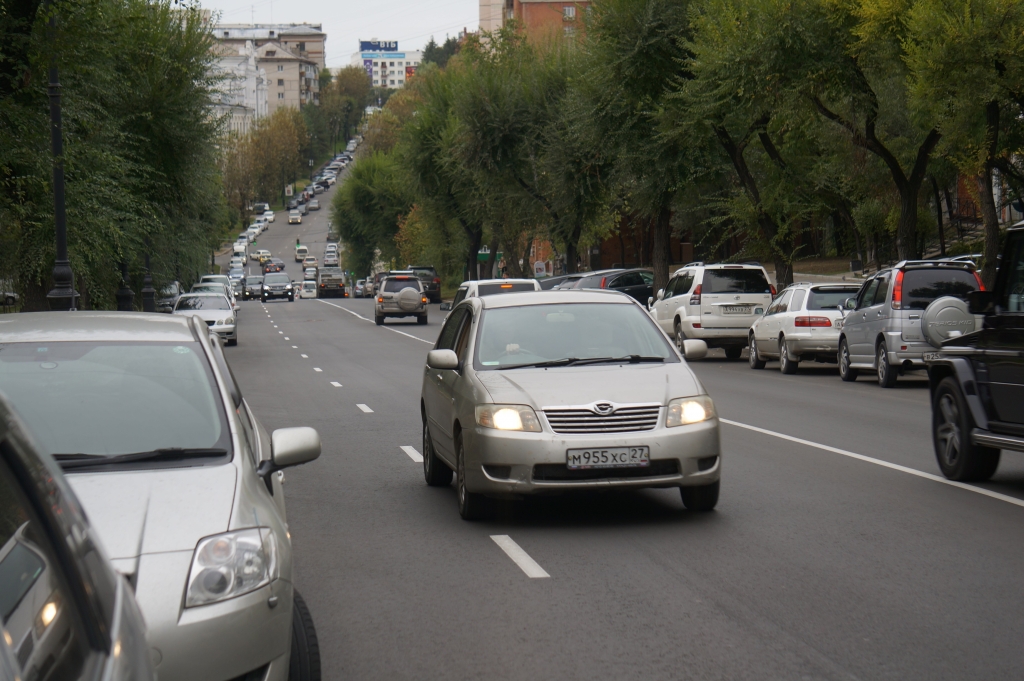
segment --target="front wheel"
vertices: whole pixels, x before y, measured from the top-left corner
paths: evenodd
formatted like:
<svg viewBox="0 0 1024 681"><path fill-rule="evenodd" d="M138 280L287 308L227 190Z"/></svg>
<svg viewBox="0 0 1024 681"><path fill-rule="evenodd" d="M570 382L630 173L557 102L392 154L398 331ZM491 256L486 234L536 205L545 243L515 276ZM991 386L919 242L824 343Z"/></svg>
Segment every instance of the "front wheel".
<svg viewBox="0 0 1024 681"><path fill-rule="evenodd" d="M879 386L883 388L891 388L895 386L897 379L898 373L896 368L889 364L888 360L886 343L883 341L878 344L876 361L877 365L877 377Z"/></svg>
<svg viewBox="0 0 1024 681"><path fill-rule="evenodd" d="M674 323L674 340L677 348L680 353L685 355L683 348L683 343L686 339L686 338L682 330L680 319L676 319Z"/></svg>
<svg viewBox="0 0 1024 681"><path fill-rule="evenodd" d="M459 513L463 519L469 521L478 520L484 517L487 499L483 495L468 491L466 484L466 475L465 452L461 435L456 438L457 462L457 472L456 479Z"/></svg>
<svg viewBox="0 0 1024 681"><path fill-rule="evenodd" d="M756 341L752 333L749 339L748 356L749 365L751 369L759 370L764 369L766 365L766 361L760 358L757 347Z"/></svg>
<svg viewBox="0 0 1024 681"><path fill-rule="evenodd" d="M680 487L682 501L685 507L689 510L697 512L706 512L714 509L718 500L720 488L720 480L707 485L698 486Z"/></svg>
<svg viewBox="0 0 1024 681"><path fill-rule="evenodd" d="M783 374L791 375L796 374L799 366L799 362L792 359L789 354L784 338L780 338L779 342L780 358L780 369Z"/></svg>
<svg viewBox="0 0 1024 681"><path fill-rule="evenodd" d="M934 449L941 472L949 479L962 482L988 480L996 472L1000 459L1000 450L974 444L970 436L975 424L957 381L954 377L946 377L939 384L935 392L932 407L932 428Z"/></svg>
<svg viewBox="0 0 1024 681"><path fill-rule="evenodd" d="M851 382L856 381L860 370L850 367L851 359L847 341L844 337L840 342L838 352L838 362L840 378L845 382Z"/></svg>
<svg viewBox="0 0 1024 681"><path fill-rule="evenodd" d="M423 467L425 480L428 486L437 487L442 487L450 485L453 475L452 470L445 465L436 455L427 423L423 423L423 439L422 443L423 453Z"/></svg>
<svg viewBox="0 0 1024 681"><path fill-rule="evenodd" d="M317 636L311 615L305 603L298 590L293 590L293 614L291 651L288 677L288 681L319 681L321 677L320 656Z"/></svg>

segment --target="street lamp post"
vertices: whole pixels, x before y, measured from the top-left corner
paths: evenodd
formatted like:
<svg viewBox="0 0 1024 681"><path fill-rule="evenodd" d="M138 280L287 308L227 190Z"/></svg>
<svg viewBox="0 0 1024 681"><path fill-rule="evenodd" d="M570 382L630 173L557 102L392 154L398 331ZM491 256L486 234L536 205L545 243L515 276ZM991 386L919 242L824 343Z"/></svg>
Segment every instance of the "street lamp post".
<svg viewBox="0 0 1024 681"><path fill-rule="evenodd" d="M123 261L120 263L121 285L115 295L117 302L117 311L133 311L133 303L134 293L129 285L128 278L128 270L127 263Z"/></svg>
<svg viewBox="0 0 1024 681"><path fill-rule="evenodd" d="M145 258L145 263L146 271L143 282L142 294L143 308L143 312L156 312L156 308L155 297L156 291L154 287L151 272L151 268L149 248L147 244L147 252Z"/></svg>
<svg viewBox="0 0 1024 681"><path fill-rule="evenodd" d="M313 170L314 160L309 158L309 162L308 162L310 170L310 182L314 181L313 180Z"/></svg>
<svg viewBox="0 0 1024 681"><path fill-rule="evenodd" d="M56 246L55 262L52 274L55 287L46 295L51 310L60 311L76 310L78 293L74 288L74 279L68 256L65 199L65 185L63 161L62 129L60 84L55 55L51 55L48 89L53 169L54 211ZM52 49L56 25L56 16L51 16L49 20L48 32ZM46 7L51 8L48 1Z"/></svg>

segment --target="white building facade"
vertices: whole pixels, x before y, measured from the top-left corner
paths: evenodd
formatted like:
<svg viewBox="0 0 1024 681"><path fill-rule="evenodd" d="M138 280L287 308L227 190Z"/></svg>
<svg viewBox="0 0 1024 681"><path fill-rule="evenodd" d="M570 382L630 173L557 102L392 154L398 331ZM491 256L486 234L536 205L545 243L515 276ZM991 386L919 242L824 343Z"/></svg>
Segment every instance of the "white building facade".
<svg viewBox="0 0 1024 681"><path fill-rule="evenodd" d="M353 54L351 58L351 64L365 69L372 86L393 89L401 88L413 77L422 60L422 50L400 51L397 42L375 41L360 41L360 51Z"/></svg>
<svg viewBox="0 0 1024 681"><path fill-rule="evenodd" d="M214 108L215 115L227 117L226 126L228 131L242 135L247 133L255 121L268 115L268 84L266 71L258 65L256 51L250 41L242 45L237 55L221 55L214 61L213 68L214 72L220 79L218 90L215 95Z"/></svg>

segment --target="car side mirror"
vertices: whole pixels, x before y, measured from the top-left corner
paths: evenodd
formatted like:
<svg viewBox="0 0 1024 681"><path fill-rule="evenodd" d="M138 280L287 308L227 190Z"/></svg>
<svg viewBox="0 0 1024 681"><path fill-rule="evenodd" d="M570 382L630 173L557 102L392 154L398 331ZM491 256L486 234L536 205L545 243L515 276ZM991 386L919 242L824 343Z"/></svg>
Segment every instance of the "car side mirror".
<svg viewBox="0 0 1024 681"><path fill-rule="evenodd" d="M454 351L449 349L429 350L427 358L427 366L432 369L441 370L453 370L458 368L459 362L458 357Z"/></svg>
<svg viewBox="0 0 1024 681"><path fill-rule="evenodd" d="M985 290L977 290L968 293L968 310L970 314L981 315L991 313L995 299L994 292Z"/></svg>
<svg viewBox="0 0 1024 681"><path fill-rule="evenodd" d="M656 295L657 300L660 301L664 299L664 293L665 293L664 289L659 289Z"/></svg>
<svg viewBox="0 0 1024 681"><path fill-rule="evenodd" d="M652 308L652 307L654 303L654 297L649 297L647 303L648 309Z"/></svg>
<svg viewBox="0 0 1024 681"><path fill-rule="evenodd" d="M292 427L274 430L271 435L271 460L262 462L257 472L261 477L265 477L272 473L285 468L303 464L317 459L321 453L321 442L319 434L313 427Z"/></svg>
<svg viewBox="0 0 1024 681"><path fill-rule="evenodd" d="M449 302L443 302L440 306L440 310L443 311L450 311L452 308L452 304Z"/></svg>
<svg viewBox="0 0 1024 681"><path fill-rule="evenodd" d="M702 359L706 357L708 349L706 341L698 339L687 339L683 341L683 352L685 359L690 360Z"/></svg>
<svg viewBox="0 0 1024 681"><path fill-rule="evenodd" d="M845 300L843 306L847 310L852 310L856 309L856 297L850 297Z"/></svg>

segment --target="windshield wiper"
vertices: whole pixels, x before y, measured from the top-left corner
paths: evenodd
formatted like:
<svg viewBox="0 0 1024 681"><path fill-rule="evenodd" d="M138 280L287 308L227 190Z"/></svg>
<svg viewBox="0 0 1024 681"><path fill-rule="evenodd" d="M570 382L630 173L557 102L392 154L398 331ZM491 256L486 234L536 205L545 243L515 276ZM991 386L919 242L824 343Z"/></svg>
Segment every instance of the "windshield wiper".
<svg viewBox="0 0 1024 681"><path fill-rule="evenodd" d="M502 370L531 367L548 367L567 366L580 361L579 358L570 357L561 359L519 364L500 366L496 368Z"/></svg>
<svg viewBox="0 0 1024 681"><path fill-rule="evenodd" d="M589 358L579 360L574 363L576 365L581 365L605 363L610 363L627 362L632 364L654 362L663 363L665 358L656 356L627 355L620 357L611 357Z"/></svg>
<svg viewBox="0 0 1024 681"><path fill-rule="evenodd" d="M164 448L150 451L129 453L109 456L83 453L55 454L54 457L64 470L88 467L94 467L142 461L160 461L191 458L208 458L225 456L228 451L218 448Z"/></svg>

